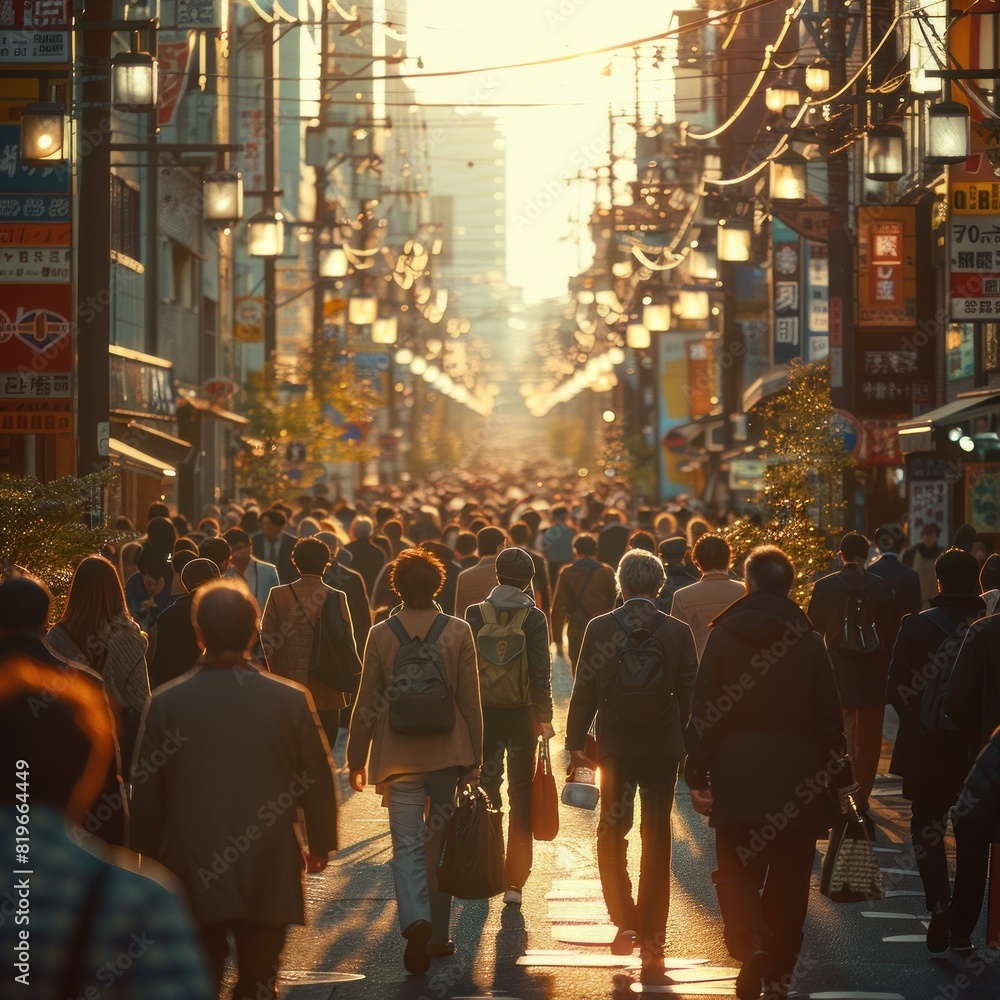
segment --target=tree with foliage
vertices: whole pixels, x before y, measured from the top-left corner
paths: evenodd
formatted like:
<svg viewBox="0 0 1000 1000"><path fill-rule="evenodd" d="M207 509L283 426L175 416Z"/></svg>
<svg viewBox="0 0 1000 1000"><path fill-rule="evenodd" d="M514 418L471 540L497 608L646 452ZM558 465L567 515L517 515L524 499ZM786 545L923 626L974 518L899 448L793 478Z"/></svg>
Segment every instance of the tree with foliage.
<svg viewBox="0 0 1000 1000"><path fill-rule="evenodd" d="M353 360L329 340L318 347L301 352L295 370L296 383L279 383L273 362L264 371L250 374L240 409L250 421L246 434L260 444L243 456L239 477L242 491L259 498L290 497L325 476L327 463L365 462L378 455L378 442L362 438L361 432L371 425L382 397L369 381L362 379ZM304 456L301 461L294 458L295 451Z"/></svg>
<svg viewBox="0 0 1000 1000"><path fill-rule="evenodd" d="M80 477L66 477L50 482L42 482L33 477L0 476L0 570L4 575L26 571L43 581L54 594L54 612L62 608L74 569L83 557L100 553L109 542L115 541L119 534L102 521L92 526L92 513L103 492L114 484L118 470L109 470Z"/></svg>
<svg viewBox="0 0 1000 1000"><path fill-rule="evenodd" d="M743 559L755 545L768 543L780 546L796 565L797 576L792 595L802 606L807 602L815 577L829 569L832 541L843 528L845 507L841 480L852 460L832 425L833 408L830 393L830 370L826 361L806 364L797 361L790 365L787 389L763 404L764 432L760 447L767 459L762 491L756 499L757 516L745 516L731 525L725 533L737 560Z"/></svg>

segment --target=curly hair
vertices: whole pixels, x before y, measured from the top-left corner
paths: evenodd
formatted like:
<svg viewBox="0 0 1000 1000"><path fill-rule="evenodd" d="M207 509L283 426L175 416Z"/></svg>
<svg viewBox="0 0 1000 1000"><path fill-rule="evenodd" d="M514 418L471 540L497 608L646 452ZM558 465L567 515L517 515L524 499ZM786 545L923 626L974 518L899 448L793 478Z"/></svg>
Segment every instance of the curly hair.
<svg viewBox="0 0 1000 1000"><path fill-rule="evenodd" d="M433 605L433 599L443 588L445 580L445 567L434 555L425 549L413 548L402 551L394 561L390 574L390 587L394 591L411 610L429 610Z"/></svg>

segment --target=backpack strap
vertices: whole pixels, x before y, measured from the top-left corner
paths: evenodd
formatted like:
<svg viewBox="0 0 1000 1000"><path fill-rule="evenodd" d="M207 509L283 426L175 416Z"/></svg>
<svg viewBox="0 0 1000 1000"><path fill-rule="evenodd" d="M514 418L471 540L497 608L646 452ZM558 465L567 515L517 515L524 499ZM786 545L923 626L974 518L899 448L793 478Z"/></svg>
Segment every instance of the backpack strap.
<svg viewBox="0 0 1000 1000"><path fill-rule="evenodd" d="M442 613L435 618L423 641L426 642L436 642L449 622L449 616Z"/></svg>
<svg viewBox="0 0 1000 1000"><path fill-rule="evenodd" d="M488 601L483 601L478 607L484 624L497 624L496 608Z"/></svg>
<svg viewBox="0 0 1000 1000"><path fill-rule="evenodd" d="M626 636L630 636L634 633L635 628L628 616L624 612L623 608L621 607L612 611L612 616L624 632Z"/></svg>
<svg viewBox="0 0 1000 1000"><path fill-rule="evenodd" d="M405 629L396 617L391 617L387 619L390 629L399 641L401 645L406 645L412 640Z"/></svg>
<svg viewBox="0 0 1000 1000"><path fill-rule="evenodd" d="M952 619L940 608L933 607L921 612L921 616L932 622L949 637L954 637L959 635L959 630L955 625Z"/></svg>
<svg viewBox="0 0 1000 1000"><path fill-rule="evenodd" d="M523 608L516 611L508 624L514 628L523 630L523 625L531 608Z"/></svg>
<svg viewBox="0 0 1000 1000"><path fill-rule="evenodd" d="M582 602L584 596L596 572L596 567L589 570L586 577L579 590L573 597L573 606L570 613L573 614L579 611L585 611Z"/></svg>
<svg viewBox="0 0 1000 1000"><path fill-rule="evenodd" d="M289 590L311 630L315 633L316 623L309 622L309 617L299 598L292 587L290 585ZM318 622L323 613L323 609L321 606L320 614L317 618L317 622ZM325 605L325 597L324 599L324 607Z"/></svg>

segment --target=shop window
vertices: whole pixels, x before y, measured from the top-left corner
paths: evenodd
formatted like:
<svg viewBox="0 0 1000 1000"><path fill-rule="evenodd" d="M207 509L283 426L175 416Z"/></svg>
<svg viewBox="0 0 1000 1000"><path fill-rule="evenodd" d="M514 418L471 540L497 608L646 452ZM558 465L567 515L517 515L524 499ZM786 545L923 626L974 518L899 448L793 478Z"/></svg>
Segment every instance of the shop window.
<svg viewBox="0 0 1000 1000"><path fill-rule="evenodd" d="M138 263L142 259L140 237L140 202L139 189L117 174L111 174L111 247L113 252Z"/></svg>
<svg viewBox="0 0 1000 1000"><path fill-rule="evenodd" d="M972 377L975 373L975 336L974 325L970 323L952 323L948 328L946 334L946 371L948 381L954 381Z"/></svg>
<svg viewBox="0 0 1000 1000"><path fill-rule="evenodd" d="M992 323L983 324L982 340L983 350L983 372L991 372L1000 369L1000 331L1000 324Z"/></svg>

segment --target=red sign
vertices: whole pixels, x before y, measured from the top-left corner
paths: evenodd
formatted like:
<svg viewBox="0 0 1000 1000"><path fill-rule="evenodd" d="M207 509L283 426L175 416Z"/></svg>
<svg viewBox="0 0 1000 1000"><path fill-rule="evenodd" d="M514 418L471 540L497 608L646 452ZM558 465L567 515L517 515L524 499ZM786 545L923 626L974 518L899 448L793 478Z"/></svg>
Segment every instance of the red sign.
<svg viewBox="0 0 1000 1000"><path fill-rule="evenodd" d="M5 27L42 27L69 24L69 0L17 0L9 4L0 3L0 24Z"/></svg>
<svg viewBox="0 0 1000 1000"><path fill-rule="evenodd" d="M912 206L867 206L858 208L858 307L857 324L859 329L916 328L916 264L915 211Z"/></svg>
<svg viewBox="0 0 1000 1000"><path fill-rule="evenodd" d="M69 246L71 242L71 228L69 224L51 223L15 224L0 225L0 246Z"/></svg>
<svg viewBox="0 0 1000 1000"><path fill-rule="evenodd" d="M158 124L162 127L170 124L188 78L187 73L191 50L190 39L186 37L180 41L164 41L160 39L157 44L158 90L157 116Z"/></svg>

